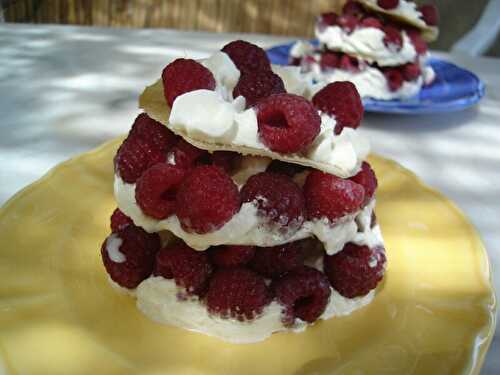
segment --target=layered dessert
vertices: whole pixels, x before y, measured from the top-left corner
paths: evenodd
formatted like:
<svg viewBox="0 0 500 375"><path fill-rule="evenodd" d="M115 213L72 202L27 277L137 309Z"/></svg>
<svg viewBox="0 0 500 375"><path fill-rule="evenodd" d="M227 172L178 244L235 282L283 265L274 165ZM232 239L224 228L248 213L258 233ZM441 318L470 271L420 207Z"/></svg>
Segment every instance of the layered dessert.
<svg viewBox="0 0 500 375"><path fill-rule="evenodd" d="M320 45L316 47L306 42L298 42L290 49L290 64L301 66L302 71L308 75L313 83L313 93L330 82L349 80L355 84L361 96L384 100L408 98L418 94L422 87L432 83L435 75L428 63L429 54L426 41L433 41L437 36L438 13L434 6L428 4L418 8L415 3L404 0L368 0L364 1L348 1L344 6L340 15L332 12L319 15L315 25L315 35Z"/></svg>
<svg viewBox="0 0 500 375"><path fill-rule="evenodd" d="M375 214L377 179L366 159L370 145L357 129L364 115L361 99L354 85L348 82L334 82L320 89L309 101L306 97L307 87L295 68L272 67L264 51L249 42L233 41L205 60L178 59L166 66L159 81L145 90L139 102L145 113L140 114L116 154L114 190L118 207L111 216L111 233L101 246L101 255L112 287L136 299L137 308L154 321L210 335L234 343L258 342L280 331L301 332L315 322L349 314L372 302L386 267L384 244Z"/></svg>

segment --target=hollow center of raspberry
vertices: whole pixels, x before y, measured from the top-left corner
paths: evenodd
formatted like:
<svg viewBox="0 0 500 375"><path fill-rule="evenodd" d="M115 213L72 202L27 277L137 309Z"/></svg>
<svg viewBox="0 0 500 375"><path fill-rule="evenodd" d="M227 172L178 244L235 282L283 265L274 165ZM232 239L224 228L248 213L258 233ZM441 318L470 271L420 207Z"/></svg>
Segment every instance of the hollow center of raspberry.
<svg viewBox="0 0 500 375"><path fill-rule="evenodd" d="M293 309L295 311L303 309L305 307L310 305L313 301L313 297L312 296L309 296L298 299L294 304Z"/></svg>
<svg viewBox="0 0 500 375"><path fill-rule="evenodd" d="M168 189L161 194L160 198L165 201L175 201L176 197L176 193L177 193L176 189Z"/></svg>
<svg viewBox="0 0 500 375"><path fill-rule="evenodd" d="M288 121L287 123L286 117L283 112L279 111L278 111L267 114L263 119L262 119L265 124L272 127L279 128L287 128L288 126Z"/></svg>

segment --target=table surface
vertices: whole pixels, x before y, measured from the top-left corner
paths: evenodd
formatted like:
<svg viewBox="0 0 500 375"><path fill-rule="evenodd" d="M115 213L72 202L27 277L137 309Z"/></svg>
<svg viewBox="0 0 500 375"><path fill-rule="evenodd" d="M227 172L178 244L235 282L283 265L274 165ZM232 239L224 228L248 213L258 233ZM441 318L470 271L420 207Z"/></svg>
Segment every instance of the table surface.
<svg viewBox="0 0 500 375"><path fill-rule="evenodd" d="M17 191L40 177L58 163L126 132L138 111L137 100L144 87L158 78L162 68L174 57L202 58L235 38L243 38L265 47L287 42L293 38L248 34L220 34L158 30L107 29L61 26L41 26L2 24L0 31L0 205ZM374 152L393 159L415 172L424 181L450 198L463 210L479 230L490 256L496 288L500 292L500 219L498 201L500 194L500 59L480 58L434 53L441 57L475 72L487 85L486 95L478 106L461 112L447 114L408 116L400 115L366 114L361 130L370 138ZM500 336L498 329L482 374L498 374L500 370Z"/></svg>

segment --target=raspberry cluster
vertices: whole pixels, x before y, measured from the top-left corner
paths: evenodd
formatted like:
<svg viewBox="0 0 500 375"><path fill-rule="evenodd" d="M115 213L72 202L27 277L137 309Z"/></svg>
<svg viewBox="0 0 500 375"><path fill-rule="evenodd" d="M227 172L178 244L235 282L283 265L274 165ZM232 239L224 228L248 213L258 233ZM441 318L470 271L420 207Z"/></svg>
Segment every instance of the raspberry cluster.
<svg viewBox="0 0 500 375"><path fill-rule="evenodd" d="M133 289L142 281L151 276L174 280L177 286L183 289L186 297L195 296L204 304L210 313L224 317L237 319L242 321L251 320L259 316L268 304L274 300L283 306L284 312L282 319L285 325L293 325L296 319L312 323L321 317L328 304L332 288L347 298L365 295L377 286L383 276L386 261L384 249L379 247L373 249L348 243L342 251L332 256L323 255L324 271L305 265L307 255L315 252L309 247L317 247L310 241L301 241L268 248L245 246L220 246L211 248L207 251L197 251L179 241L162 248L157 234L149 234L132 224L110 235L104 242L101 251L103 262L112 280L123 287ZM124 261L118 262L111 259L108 248L112 237L121 240L118 251L124 255ZM321 261L321 253L317 258Z"/></svg>

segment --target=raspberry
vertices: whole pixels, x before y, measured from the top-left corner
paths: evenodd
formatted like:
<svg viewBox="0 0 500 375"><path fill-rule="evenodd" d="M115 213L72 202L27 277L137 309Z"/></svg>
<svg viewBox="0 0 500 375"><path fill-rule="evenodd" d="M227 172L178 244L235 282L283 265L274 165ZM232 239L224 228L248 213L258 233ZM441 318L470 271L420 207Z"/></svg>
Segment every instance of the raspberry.
<svg viewBox="0 0 500 375"><path fill-rule="evenodd" d="M115 170L124 181L128 183L134 183L142 174L146 170L151 166L155 164L166 160L166 155L164 151L159 149L144 139L136 137L128 137L122 144L118 150L114 160Z"/></svg>
<svg viewBox="0 0 500 375"><path fill-rule="evenodd" d="M304 253L298 243L299 242L291 242L291 243L270 247L261 247L256 249L255 254L250 263L250 267L255 271L264 276L270 278L274 278L278 277L303 265L304 259L305 258Z"/></svg>
<svg viewBox="0 0 500 375"><path fill-rule="evenodd" d="M402 36L400 30L395 27L390 25L385 25L383 29L385 36L383 40L384 44L391 50L398 51L402 48L403 42Z"/></svg>
<svg viewBox="0 0 500 375"><path fill-rule="evenodd" d="M210 282L208 292L206 297L207 307L210 313L219 315L226 318L230 317L235 318L241 321L253 319L262 312L264 307L270 303L271 299L271 294L267 287L263 277L250 270L243 268L223 268L215 272Z"/></svg>
<svg viewBox="0 0 500 375"><path fill-rule="evenodd" d="M402 67L402 71L403 77L405 81L412 81L416 80L420 77L421 73L421 70L419 64L415 63L410 63L408 64L407 64Z"/></svg>
<svg viewBox="0 0 500 375"><path fill-rule="evenodd" d="M248 108L254 106L258 101L271 95L271 94L286 93L283 81L278 75L269 70L260 71L244 74L243 73L233 91L233 97L235 98L241 95L246 98L246 107Z"/></svg>
<svg viewBox="0 0 500 375"><path fill-rule="evenodd" d="M369 163L363 162L361 167L361 171L354 176L350 178L350 180L362 186L363 186L365 194L365 199L364 204L368 203L373 196L377 188L378 184L376 176L374 172Z"/></svg>
<svg viewBox="0 0 500 375"><path fill-rule="evenodd" d="M383 246L371 249L366 246L359 246L352 243L347 243L344 247L342 251L331 256L325 254L324 259L324 266L325 272L333 288L345 297L350 298L366 295L370 290L374 289L383 277L385 270L386 258Z"/></svg>
<svg viewBox="0 0 500 375"><path fill-rule="evenodd" d="M358 72L359 70L359 61L357 58L349 56L344 54L340 59L340 61L339 68L345 70L352 72Z"/></svg>
<svg viewBox="0 0 500 375"><path fill-rule="evenodd" d="M261 172L249 178L241 190L241 197L243 202L255 202L258 208L259 214L267 218L268 221L287 231L292 231L296 230L302 225L305 215L305 206L304 197L301 190L290 177L281 174L265 172Z"/></svg>
<svg viewBox="0 0 500 375"><path fill-rule="evenodd" d="M290 57L289 60L289 65L296 66L301 66L302 58L300 57Z"/></svg>
<svg viewBox="0 0 500 375"><path fill-rule="evenodd" d="M336 13L332 12L327 12L329 13L323 13L319 18L318 23L319 23L326 26L332 26L336 24L337 22L338 16Z"/></svg>
<svg viewBox="0 0 500 375"><path fill-rule="evenodd" d="M383 71L383 73L387 81L388 86L391 91L396 91L400 89L402 87L403 83L403 78L402 74L398 69L394 68L388 68Z"/></svg>
<svg viewBox="0 0 500 375"><path fill-rule="evenodd" d="M388 9L387 10L396 8L399 4L399 0L377 0L377 2L378 6L384 9Z"/></svg>
<svg viewBox="0 0 500 375"><path fill-rule="evenodd" d="M304 191L306 202L307 212L309 219L320 219L325 217L333 221L347 214L353 213L360 209L364 201L364 188L360 185L347 179L342 179L336 176L315 170L308 175L304 187Z"/></svg>
<svg viewBox="0 0 500 375"><path fill-rule="evenodd" d="M110 220L110 225L112 232L117 232L129 225L133 223L132 219L126 215L118 208L116 208L112 214Z"/></svg>
<svg viewBox="0 0 500 375"><path fill-rule="evenodd" d="M343 6L342 11L342 13L346 15L351 15L355 17L360 17L365 13L363 7L356 1L349 1Z"/></svg>
<svg viewBox="0 0 500 375"><path fill-rule="evenodd" d="M379 29L382 29L383 27L383 26L382 22L378 19L374 17L366 17L360 22L361 26L369 28L368 27Z"/></svg>
<svg viewBox="0 0 500 375"><path fill-rule="evenodd" d="M236 168L241 160L241 155L235 152L225 151L216 151L212 154L211 159L213 164L223 169L225 172L229 174L235 171Z"/></svg>
<svg viewBox="0 0 500 375"><path fill-rule="evenodd" d="M312 323L318 319L323 313L329 301L331 291L328 279L323 273L311 267L304 266L287 274L283 277L275 281L271 284L271 288L274 292L279 303L285 307L285 312L283 318L284 325L292 325L297 317L305 322Z"/></svg>
<svg viewBox="0 0 500 375"><path fill-rule="evenodd" d="M230 220L234 214L238 211L241 203L237 187L230 177L221 169L215 166L205 165L195 167L185 178L180 185L177 191L176 199L177 215L184 230L201 234L217 230Z"/></svg>
<svg viewBox="0 0 500 375"><path fill-rule="evenodd" d="M181 139L170 151L167 157L167 161L171 161L178 167L184 169L190 169L195 163L197 161L203 157L208 155L208 152L200 149Z"/></svg>
<svg viewBox="0 0 500 375"><path fill-rule="evenodd" d="M436 26L439 22L439 14L438 10L435 5L430 4L426 4L421 6L417 9L421 12L423 20L426 24L432 26Z"/></svg>
<svg viewBox="0 0 500 375"><path fill-rule="evenodd" d="M241 73L252 73L265 70L271 70L270 62L265 51L261 48L249 42L241 40L236 40L224 46L221 51L226 53L231 59Z"/></svg>
<svg viewBox="0 0 500 375"><path fill-rule="evenodd" d="M162 72L162 77L164 89L164 95L169 106L172 107L174 100L179 96L185 93L200 89L213 90L215 89L216 83L211 71L199 63L194 60L180 58L167 65Z"/></svg>
<svg viewBox="0 0 500 375"><path fill-rule="evenodd" d="M220 246L214 247L210 249L210 256L213 263L214 264L221 267L234 267L246 264L253 258L255 251L255 247L253 246L229 245L224 246Z"/></svg>
<svg viewBox="0 0 500 375"><path fill-rule="evenodd" d="M273 151L283 153L293 153L301 151L311 144L320 131L320 127L321 119L311 103L302 97L291 94L274 94L260 101L256 106L257 110L258 131L263 143Z"/></svg>
<svg viewBox="0 0 500 375"><path fill-rule="evenodd" d="M136 137L141 138L148 142L153 146L165 152L167 151L178 142L179 138L164 125L150 118L146 113L141 113L135 120L128 137Z"/></svg>
<svg viewBox="0 0 500 375"><path fill-rule="evenodd" d="M153 274L156 276L161 276L167 279L174 279L177 285L185 288L188 294L202 295L206 290L209 279L213 271L213 268L210 262L207 253L194 250L183 243L178 243L162 249L157 253L155 266Z"/></svg>
<svg viewBox="0 0 500 375"><path fill-rule="evenodd" d="M149 234L142 229L133 225L129 225L124 228L108 236L102 245L101 252L103 263L107 272L113 281L126 288L133 289L141 282L148 277L149 277L153 269L154 257L160 246L160 237L156 234ZM114 256L112 252L108 251L108 247L112 247L117 244L118 250L117 254L123 258L119 260L110 258Z"/></svg>
<svg viewBox="0 0 500 375"><path fill-rule="evenodd" d="M185 174L185 170L173 165L165 163L159 163L145 171L137 181L135 196L137 202L144 214L159 220L164 219L175 213L175 206L177 189Z"/></svg>
<svg viewBox="0 0 500 375"><path fill-rule="evenodd" d="M428 52L428 48L426 43L423 39L420 34L420 33L421 32L416 29L410 28L412 29L407 29L405 30L413 45L417 53L417 54L422 55Z"/></svg>
<svg viewBox="0 0 500 375"><path fill-rule="evenodd" d="M277 160L273 160L268 166L266 170L266 172L277 173L283 174L287 176L292 178L294 175L303 171L307 168L305 167L297 164L289 163Z"/></svg>
<svg viewBox="0 0 500 375"><path fill-rule="evenodd" d="M351 33L355 29L358 24L358 20L355 16L347 14L346 14L339 16L337 20L337 24L342 28L349 33Z"/></svg>
<svg viewBox="0 0 500 375"><path fill-rule="evenodd" d="M332 52L326 52L321 55L320 64L321 69L324 70L333 69L338 67L339 65L339 57L336 53Z"/></svg>
<svg viewBox="0 0 500 375"><path fill-rule="evenodd" d="M338 81L329 84L314 95L312 102L317 109L334 116L337 123L335 130L336 135L340 133L344 127L349 127L354 128L358 128L363 117L364 109L360 96L356 88L351 82L345 81Z"/></svg>

